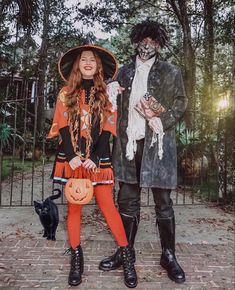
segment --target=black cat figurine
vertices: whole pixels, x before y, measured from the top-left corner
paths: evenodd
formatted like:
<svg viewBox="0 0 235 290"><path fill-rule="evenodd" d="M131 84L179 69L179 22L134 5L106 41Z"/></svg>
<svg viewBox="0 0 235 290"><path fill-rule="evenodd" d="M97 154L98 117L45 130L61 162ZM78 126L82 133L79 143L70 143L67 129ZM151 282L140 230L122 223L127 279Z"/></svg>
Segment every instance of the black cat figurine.
<svg viewBox="0 0 235 290"><path fill-rule="evenodd" d="M59 189L54 189L53 192L58 192L58 194L53 195L45 199L42 203L35 201L34 202L35 211L39 216L41 224L43 225L44 231L43 237L47 237L47 240L51 240L55 241L56 240L55 235L56 231L59 221L59 216L58 209L57 205L53 202L53 200L59 198L61 195L61 190Z"/></svg>

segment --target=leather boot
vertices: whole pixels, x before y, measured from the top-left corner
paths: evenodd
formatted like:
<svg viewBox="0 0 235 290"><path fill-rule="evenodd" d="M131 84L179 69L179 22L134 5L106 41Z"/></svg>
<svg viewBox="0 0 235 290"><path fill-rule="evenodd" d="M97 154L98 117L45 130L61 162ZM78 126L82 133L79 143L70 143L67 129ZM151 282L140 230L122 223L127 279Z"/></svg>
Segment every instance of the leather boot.
<svg viewBox="0 0 235 290"><path fill-rule="evenodd" d="M121 258L121 251L119 247L114 254L102 260L99 265L99 269L105 271L115 270L121 267L122 263Z"/></svg>
<svg viewBox="0 0 235 290"><path fill-rule="evenodd" d="M179 264L178 263L175 254L175 221L174 214L172 217L164 218L157 218L157 222L159 230L162 249L162 253L161 257L160 264L167 272L169 278L177 283L183 283L185 280L185 274L183 270Z"/></svg>
<svg viewBox="0 0 235 290"><path fill-rule="evenodd" d="M130 247L128 246L124 247L120 247L122 263L123 267L124 277L124 282L126 286L130 288L134 288L136 287L138 282L137 277L136 271L135 271L133 255Z"/></svg>
<svg viewBox="0 0 235 290"><path fill-rule="evenodd" d="M133 216L128 215L123 213L120 213L123 223L125 231L127 236L129 247L133 257L134 263L135 261L135 257L134 242L138 227L140 217L139 215ZM104 271L108 271L113 270L120 268L122 264L121 253L120 248L118 248L114 254L102 260L99 265L99 269Z"/></svg>
<svg viewBox="0 0 235 290"><path fill-rule="evenodd" d="M124 213L120 213L120 215L122 219L126 234L128 242L128 245L133 256L134 262L136 261L134 245L136 234L137 232L140 219L140 215L131 216Z"/></svg>
<svg viewBox="0 0 235 290"><path fill-rule="evenodd" d="M69 275L68 280L69 285L75 286L80 284L82 281L82 274L84 270L84 266L83 253L81 246L80 245L76 247L75 250L71 248L71 266Z"/></svg>

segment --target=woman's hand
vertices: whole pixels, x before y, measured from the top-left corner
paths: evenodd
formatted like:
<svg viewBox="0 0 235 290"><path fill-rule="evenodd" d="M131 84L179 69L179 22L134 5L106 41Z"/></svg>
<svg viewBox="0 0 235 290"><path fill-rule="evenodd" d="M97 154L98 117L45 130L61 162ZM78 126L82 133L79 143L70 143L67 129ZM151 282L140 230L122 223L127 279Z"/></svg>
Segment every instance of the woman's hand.
<svg viewBox="0 0 235 290"><path fill-rule="evenodd" d="M84 164L82 164L84 168L91 170L93 170L97 168L96 164L90 159L87 159L87 160L82 163Z"/></svg>
<svg viewBox="0 0 235 290"><path fill-rule="evenodd" d="M77 156L75 157L69 161L69 164L72 169L73 170L74 170L83 164L82 163L82 162L79 156Z"/></svg>
<svg viewBox="0 0 235 290"><path fill-rule="evenodd" d="M123 87L119 86L118 89L117 89L119 94L120 94L126 89Z"/></svg>

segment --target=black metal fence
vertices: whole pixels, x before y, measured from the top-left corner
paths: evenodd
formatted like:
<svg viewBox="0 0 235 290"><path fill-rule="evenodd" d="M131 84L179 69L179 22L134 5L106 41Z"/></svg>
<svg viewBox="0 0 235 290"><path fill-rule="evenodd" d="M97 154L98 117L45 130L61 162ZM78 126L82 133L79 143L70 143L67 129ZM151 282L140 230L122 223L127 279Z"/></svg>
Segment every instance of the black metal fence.
<svg viewBox="0 0 235 290"><path fill-rule="evenodd" d="M37 99L26 96L23 98L18 98L5 100L0 102L1 137L0 142L0 206L31 206L34 200L42 200L51 195L53 188L52 182L50 179L56 147L58 140L46 140L46 135L49 129L53 111L48 104L48 99L45 100L45 126L43 132L38 132L36 124L37 116ZM177 125L176 132L178 148L178 179L179 187L171 194L175 205L195 204L199 204L205 201L210 201L217 202L220 197L219 192L218 175L219 177L218 154L219 143L218 134L218 120L215 119L209 136L203 136L200 120L199 112L193 111L193 129L187 129L183 120ZM142 206L148 206L153 204L152 196L149 190L143 189L142 200ZM59 203L65 203L63 195ZM225 156L228 160L231 156ZM224 178L226 178L226 167L225 174Z"/></svg>

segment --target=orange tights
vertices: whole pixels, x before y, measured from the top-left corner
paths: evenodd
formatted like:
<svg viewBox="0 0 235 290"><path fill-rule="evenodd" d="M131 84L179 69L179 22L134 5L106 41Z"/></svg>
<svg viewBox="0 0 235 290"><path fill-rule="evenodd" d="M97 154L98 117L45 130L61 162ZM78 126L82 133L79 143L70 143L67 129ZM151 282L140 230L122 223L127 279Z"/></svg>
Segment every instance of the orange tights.
<svg viewBox="0 0 235 290"><path fill-rule="evenodd" d="M119 213L114 203L112 195L112 191L113 185L98 185L94 187L94 194L96 198L96 201L100 209L103 214L110 229L116 241L119 246L127 246L128 244L123 224ZM72 248L75 249L80 243L80 235L81 221L82 205L75 205L68 202L68 210L67 225L69 241Z"/></svg>

